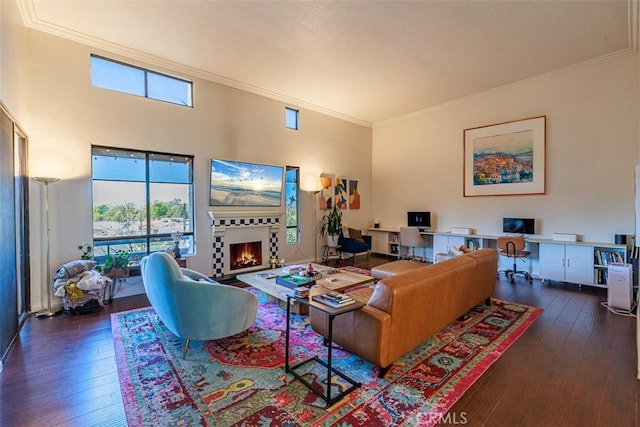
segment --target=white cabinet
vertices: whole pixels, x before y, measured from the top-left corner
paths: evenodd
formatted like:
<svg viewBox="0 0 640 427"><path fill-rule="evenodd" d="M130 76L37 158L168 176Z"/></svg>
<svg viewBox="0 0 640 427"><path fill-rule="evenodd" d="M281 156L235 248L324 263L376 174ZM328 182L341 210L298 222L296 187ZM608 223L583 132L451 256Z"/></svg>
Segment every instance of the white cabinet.
<svg viewBox="0 0 640 427"><path fill-rule="evenodd" d="M372 237L372 252L385 255L398 256L399 245L398 247L399 234L397 231L371 228L367 230Z"/></svg>
<svg viewBox="0 0 640 427"><path fill-rule="evenodd" d="M458 248L463 245L465 245L465 236L457 236L442 234L433 234L433 250L434 256L440 253L448 253L450 247L454 246Z"/></svg>
<svg viewBox="0 0 640 427"><path fill-rule="evenodd" d="M575 283L589 285L593 284L593 247L586 245L575 245L548 243L540 243L539 248L539 255L540 275L542 279Z"/></svg>

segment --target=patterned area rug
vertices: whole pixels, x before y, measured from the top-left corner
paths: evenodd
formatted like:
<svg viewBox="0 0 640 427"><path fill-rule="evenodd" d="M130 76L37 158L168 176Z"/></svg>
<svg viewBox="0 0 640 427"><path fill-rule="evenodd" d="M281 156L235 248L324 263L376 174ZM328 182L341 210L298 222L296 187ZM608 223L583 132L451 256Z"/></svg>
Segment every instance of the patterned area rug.
<svg viewBox="0 0 640 427"><path fill-rule="evenodd" d="M284 372L285 311L260 293L258 320L249 330L235 336L215 341L192 343L185 361L181 356L184 342L168 331L151 308L112 314L112 326L119 376L129 426L185 425L222 426L293 426L326 425L355 426L435 425L455 402L539 316L541 309L495 300L492 306L480 305L470 312L468 320L455 322L397 361L384 379L377 378L377 369L365 360L340 350L334 350L334 366L361 383L361 387L327 410L324 402L291 375ZM310 327L305 316L293 315L290 350L293 363L326 352L321 339ZM319 386L323 383L325 370L310 366L304 377ZM335 376L336 392L346 386Z"/></svg>

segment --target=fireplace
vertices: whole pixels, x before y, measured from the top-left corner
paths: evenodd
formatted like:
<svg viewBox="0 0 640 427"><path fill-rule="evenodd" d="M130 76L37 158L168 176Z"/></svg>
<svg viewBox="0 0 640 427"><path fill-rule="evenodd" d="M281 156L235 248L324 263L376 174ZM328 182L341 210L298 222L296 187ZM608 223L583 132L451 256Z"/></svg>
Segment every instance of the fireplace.
<svg viewBox="0 0 640 427"><path fill-rule="evenodd" d="M262 264L262 241L253 241L255 242L234 243L230 245L230 270L235 270L258 266Z"/></svg>
<svg viewBox="0 0 640 427"><path fill-rule="evenodd" d="M270 258L278 256L278 239L283 211L279 209L268 211L258 211L254 210L244 211L237 210L229 211L209 211L213 240L212 269L212 276L217 279L232 275L268 268Z"/></svg>

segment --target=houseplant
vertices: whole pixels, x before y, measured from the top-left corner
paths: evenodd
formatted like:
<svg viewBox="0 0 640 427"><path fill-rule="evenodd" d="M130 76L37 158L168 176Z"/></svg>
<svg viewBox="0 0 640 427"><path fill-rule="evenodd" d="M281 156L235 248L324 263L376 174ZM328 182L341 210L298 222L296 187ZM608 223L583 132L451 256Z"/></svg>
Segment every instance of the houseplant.
<svg viewBox="0 0 640 427"><path fill-rule="evenodd" d="M327 245L331 247L336 247L338 244L338 239L342 230L342 213L340 209L339 210L335 204L332 208L323 215L320 226L320 234L327 237Z"/></svg>
<svg viewBox="0 0 640 427"><path fill-rule="evenodd" d="M129 252L124 250L120 250L115 253L115 255L108 255L106 256L104 264L96 268L104 275L111 277L112 279L129 276Z"/></svg>

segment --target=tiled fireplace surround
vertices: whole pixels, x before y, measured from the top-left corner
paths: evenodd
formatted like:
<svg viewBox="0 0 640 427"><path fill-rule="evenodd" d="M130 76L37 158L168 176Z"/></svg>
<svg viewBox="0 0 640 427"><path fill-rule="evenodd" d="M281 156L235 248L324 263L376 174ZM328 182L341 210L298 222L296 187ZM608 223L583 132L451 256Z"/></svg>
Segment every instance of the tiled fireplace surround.
<svg viewBox="0 0 640 427"><path fill-rule="evenodd" d="M268 268L270 259L278 254L278 235L282 220L283 211L274 211L222 210L208 212L211 222L213 245L212 274L214 278L222 278L231 274L240 274L248 271ZM250 241L262 241L262 265L243 269L230 270L230 245L236 243L252 242Z"/></svg>

